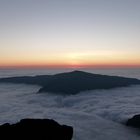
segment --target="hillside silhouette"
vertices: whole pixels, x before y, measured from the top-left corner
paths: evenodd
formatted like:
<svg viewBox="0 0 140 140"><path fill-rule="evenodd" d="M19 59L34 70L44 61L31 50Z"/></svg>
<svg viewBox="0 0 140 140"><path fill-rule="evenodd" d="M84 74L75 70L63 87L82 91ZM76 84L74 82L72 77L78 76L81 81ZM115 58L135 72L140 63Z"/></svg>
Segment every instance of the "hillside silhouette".
<svg viewBox="0 0 140 140"><path fill-rule="evenodd" d="M90 73L81 71L73 71L71 72L63 73L52 75L31 76L17 77L6 78L2 78L1 77L0 82L9 83L22 83L27 84L38 85L42 86L39 91L39 93L44 92L56 93L63 94L76 94L83 91L101 89L110 89L112 88L123 87L138 84L140 84L140 80L134 78L130 78L115 76L109 76L105 75L95 74Z"/></svg>

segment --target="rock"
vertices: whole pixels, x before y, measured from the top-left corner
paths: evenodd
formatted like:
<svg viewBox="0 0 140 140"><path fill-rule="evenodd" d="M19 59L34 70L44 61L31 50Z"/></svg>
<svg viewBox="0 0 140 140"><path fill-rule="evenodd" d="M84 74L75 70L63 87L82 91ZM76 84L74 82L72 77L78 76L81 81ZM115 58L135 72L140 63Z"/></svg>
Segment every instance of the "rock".
<svg viewBox="0 0 140 140"><path fill-rule="evenodd" d="M19 122L15 124L11 124L7 123L0 126L0 136L1 138L7 140L5 139L12 140L21 140L21 139L25 140L29 139L34 140L71 140L73 135L73 129L71 126L61 125L56 122L57 121L46 119L24 119Z"/></svg>
<svg viewBox="0 0 140 140"><path fill-rule="evenodd" d="M138 115L136 115L132 117L132 118L128 120L126 124L127 126L131 126L136 128L140 128L140 114Z"/></svg>

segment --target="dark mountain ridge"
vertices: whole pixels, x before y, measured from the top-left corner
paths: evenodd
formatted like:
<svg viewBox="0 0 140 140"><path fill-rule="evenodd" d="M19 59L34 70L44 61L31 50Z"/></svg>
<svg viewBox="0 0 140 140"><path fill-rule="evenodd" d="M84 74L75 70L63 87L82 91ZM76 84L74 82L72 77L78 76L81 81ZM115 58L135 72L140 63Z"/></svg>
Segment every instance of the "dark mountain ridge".
<svg viewBox="0 0 140 140"><path fill-rule="evenodd" d="M71 71L73 72L61 73L53 75L49 75L31 76L16 77L6 78L2 78L1 77L0 82L9 83L21 83L26 84L39 85L43 87L39 90L39 93L43 92L47 92L63 94L76 94L82 91L100 89L109 89L113 88L122 87L133 85L140 84L140 80L133 78L129 78L117 76L109 76L105 75L95 74L90 73L81 71Z"/></svg>

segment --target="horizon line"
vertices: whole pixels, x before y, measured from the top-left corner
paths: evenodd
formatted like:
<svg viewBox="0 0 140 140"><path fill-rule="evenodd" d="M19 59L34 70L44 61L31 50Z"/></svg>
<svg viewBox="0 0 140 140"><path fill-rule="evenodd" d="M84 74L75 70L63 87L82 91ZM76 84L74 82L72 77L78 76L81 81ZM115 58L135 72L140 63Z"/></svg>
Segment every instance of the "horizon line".
<svg viewBox="0 0 140 140"><path fill-rule="evenodd" d="M92 69L97 68L140 68L140 65L131 64L129 65L121 65L113 64L115 65L111 64L113 65L12 65L0 66L0 69L13 69L11 68L16 69L25 69L23 68L28 69L32 68L37 69L41 69L39 68L46 69L60 69L58 68L62 69L66 69L64 68L69 69L73 69L73 68L75 69L86 68L84 69L88 68L86 69L91 68L91 69L94 68Z"/></svg>

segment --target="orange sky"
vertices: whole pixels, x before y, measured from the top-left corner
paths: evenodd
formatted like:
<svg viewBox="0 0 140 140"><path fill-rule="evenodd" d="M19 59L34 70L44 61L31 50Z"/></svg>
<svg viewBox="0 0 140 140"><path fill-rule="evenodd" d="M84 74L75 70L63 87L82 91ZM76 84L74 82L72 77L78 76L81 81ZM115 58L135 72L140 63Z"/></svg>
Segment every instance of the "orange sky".
<svg viewBox="0 0 140 140"><path fill-rule="evenodd" d="M140 67L140 14L139 1L128 1L128 2L121 0L110 2L110 0L105 1L93 0L95 1L87 0L77 0L73 1L53 0L40 2L33 3L32 1L15 1L14 5L11 1L0 1L0 20L1 18L0 27L0 67L50 67L54 68L61 67L72 67L76 68L83 67Z"/></svg>
<svg viewBox="0 0 140 140"><path fill-rule="evenodd" d="M44 52L38 53L39 50L33 50L28 48L28 50L26 54L26 49L24 48L25 49L24 51L20 50L13 50L15 51L9 49L9 51L3 50L3 54L1 54L0 65L0 67L48 67L56 68L59 67L73 67L77 68L82 67L139 67L140 65L140 61L139 52L132 53L131 51L123 52L119 52L116 48L116 51L112 50L113 51L107 50L102 51L98 50L93 51L95 52L83 50L77 51L73 52L71 49L71 52L67 52L66 50L62 52L60 50L58 51L59 53L47 50L44 49Z"/></svg>
<svg viewBox="0 0 140 140"><path fill-rule="evenodd" d="M88 50L92 48L90 48L86 49L81 47L81 49L77 50L72 48L60 50L58 49L54 51L51 49L41 47L37 47L33 49L33 47L27 47L19 48L14 46L14 47L9 48L5 49L2 49L0 57L0 67L54 67L82 67L139 67L140 65L140 58L139 51L136 52L131 49L126 51L122 49L122 51L119 51L121 50L115 48L111 50L102 50L94 49L94 48L90 51ZM43 49L43 51L40 50ZM73 46L75 45L74 43Z"/></svg>
<svg viewBox="0 0 140 140"><path fill-rule="evenodd" d="M138 63L125 63L127 62L121 63L97 63L99 62L95 63L62 63L64 62L57 63L59 62L53 63L55 62L49 63L31 63L33 62L29 63L27 62L23 63L21 62L17 63L13 62L14 63L5 63L0 65L0 68L76 68L74 69L83 68L140 68L140 64Z"/></svg>

